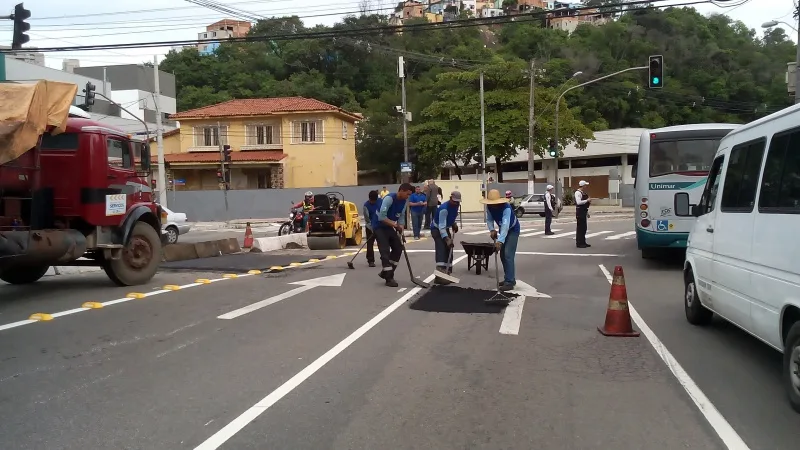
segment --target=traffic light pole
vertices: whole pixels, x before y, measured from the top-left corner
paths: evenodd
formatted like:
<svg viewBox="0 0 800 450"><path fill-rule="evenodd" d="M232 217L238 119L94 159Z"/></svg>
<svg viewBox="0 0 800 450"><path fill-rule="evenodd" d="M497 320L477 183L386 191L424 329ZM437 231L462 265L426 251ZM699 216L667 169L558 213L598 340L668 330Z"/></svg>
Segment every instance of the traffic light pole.
<svg viewBox="0 0 800 450"><path fill-rule="evenodd" d="M629 68L606 75L577 85L564 90L556 100L555 111L555 125L554 138L557 152L554 161L554 177L556 193L556 197L558 198L562 195L561 188L562 186L558 179L558 166L560 153L559 146L559 117L560 103L565 94L575 89L604 80L623 73L638 70L645 70L649 69L649 66L642 66L638 67Z"/></svg>
<svg viewBox="0 0 800 450"><path fill-rule="evenodd" d="M157 159L158 169L157 188L159 192L158 200L163 207L168 207L167 200L167 186L165 168L165 163L163 143L163 134L160 104L160 91L158 61L158 56L154 56L154 99L156 114L156 125Z"/></svg>
<svg viewBox="0 0 800 450"><path fill-rule="evenodd" d="M530 72L529 113L529 120L528 153L528 185L527 194L533 194L534 192L535 179L534 144L534 102L535 80L535 61L531 58L530 65Z"/></svg>
<svg viewBox="0 0 800 450"><path fill-rule="evenodd" d="M229 209L227 191L227 182L228 182L225 163L224 153L222 139L221 124L218 120L217 124L218 144L219 149L220 161L221 172L223 180L223 188L225 205L226 211Z"/></svg>

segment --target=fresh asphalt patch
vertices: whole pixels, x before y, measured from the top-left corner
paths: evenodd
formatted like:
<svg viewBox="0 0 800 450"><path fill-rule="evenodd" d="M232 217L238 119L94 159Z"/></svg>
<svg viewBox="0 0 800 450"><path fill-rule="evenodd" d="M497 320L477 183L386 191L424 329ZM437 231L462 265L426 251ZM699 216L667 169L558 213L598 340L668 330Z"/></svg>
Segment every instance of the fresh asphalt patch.
<svg viewBox="0 0 800 450"><path fill-rule="evenodd" d="M485 302L495 295L497 291L468 288L463 288L455 286L434 286L410 305L410 309L419 311L443 313L482 314L501 314L505 308L505 305L492 304ZM506 297L513 298L517 295L510 293L505 293Z"/></svg>
<svg viewBox="0 0 800 450"><path fill-rule="evenodd" d="M250 270L266 270L271 267L278 266L284 267L294 263L303 263L313 259L317 259L321 260L326 258L329 254L293 255L278 255L259 253L244 253L240 254L236 254L190 260L162 263L161 269L174 270L190 270L218 272L246 272Z"/></svg>

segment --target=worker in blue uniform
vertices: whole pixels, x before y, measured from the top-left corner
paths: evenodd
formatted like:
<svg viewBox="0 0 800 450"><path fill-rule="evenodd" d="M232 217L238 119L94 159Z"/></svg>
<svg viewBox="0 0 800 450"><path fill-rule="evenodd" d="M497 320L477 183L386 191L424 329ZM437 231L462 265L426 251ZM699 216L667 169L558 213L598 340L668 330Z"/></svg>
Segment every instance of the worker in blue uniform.
<svg viewBox="0 0 800 450"><path fill-rule="evenodd" d="M499 285L499 290L504 291L512 290L516 284L515 273L515 257L518 240L521 228L513 209L506 198L502 197L499 191L493 189L488 192L485 198L480 201L486 205L486 223L491 237L495 242L504 272L504 280ZM496 225L499 226L499 234L496 229Z"/></svg>
<svg viewBox="0 0 800 450"><path fill-rule="evenodd" d="M435 252L436 270L449 275L452 273L452 263L450 260L450 253L454 245L453 238L448 229L452 230L454 235L458 230L456 220L458 216L462 197L460 191L452 191L449 200L440 205L437 209L432 218L431 225L431 235L435 244ZM434 281L438 284L447 284L444 279L437 276Z"/></svg>
<svg viewBox="0 0 800 450"><path fill-rule="evenodd" d="M403 183L396 193L390 193L383 197L376 219L373 223L373 229L376 235L382 266L380 277L384 279L386 286L397 287L398 283L394 280L394 273L402 255L403 247L401 235L406 224L406 214L407 200L415 188L409 183Z"/></svg>
<svg viewBox="0 0 800 450"><path fill-rule="evenodd" d="M374 243L376 239L372 223L377 220L378 210L380 206L378 200L379 194L377 190L371 190L368 195L368 200L363 205L363 213L365 222L367 243L366 241L366 256L369 267L375 267Z"/></svg>

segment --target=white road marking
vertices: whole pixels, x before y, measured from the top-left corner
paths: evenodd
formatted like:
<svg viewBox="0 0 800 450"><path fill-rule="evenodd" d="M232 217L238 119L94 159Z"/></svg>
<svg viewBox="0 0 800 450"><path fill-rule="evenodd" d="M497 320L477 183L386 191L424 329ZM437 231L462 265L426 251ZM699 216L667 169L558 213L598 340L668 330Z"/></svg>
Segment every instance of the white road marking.
<svg viewBox="0 0 800 450"><path fill-rule="evenodd" d="M527 237L539 235L542 235L546 232L543 230L541 231L533 232L524 234L520 234L520 237ZM556 232L561 231L561 229L551 229L552 232Z"/></svg>
<svg viewBox="0 0 800 450"><path fill-rule="evenodd" d="M552 252L542 252L522 251L518 251L515 255L527 255L550 256L568 256L587 257L591 256L612 257L620 257L621 255L617 254L595 253L574 253ZM406 253L434 253L435 249L407 249ZM454 253L465 253L465 250L454 250Z"/></svg>
<svg viewBox="0 0 800 450"><path fill-rule="evenodd" d="M732 450L749 450L748 446L696 384L637 312L632 304L628 301L628 308L632 319L682 386L703 415L727 447ZM600 263L599 267L606 277L610 285L613 281L613 276L604 265Z"/></svg>
<svg viewBox="0 0 800 450"><path fill-rule="evenodd" d="M572 232L568 232L544 237L546 239L554 239L572 235L576 234L576 231L570 231Z"/></svg>
<svg viewBox="0 0 800 450"><path fill-rule="evenodd" d="M526 297L521 295L512 300L505 309L499 332L502 334L513 335L518 335L519 332L524 304Z"/></svg>
<svg viewBox="0 0 800 450"><path fill-rule="evenodd" d="M588 238L597 236L610 233L613 233L613 231L599 231L601 232L590 233L592 234L588 234L584 237Z"/></svg>
<svg viewBox="0 0 800 450"><path fill-rule="evenodd" d="M317 287L341 287L345 277L345 273L338 274L306 280L288 283L301 286L280 294L238 309L222 315L218 316L218 319L230 320L276 303Z"/></svg>
<svg viewBox="0 0 800 450"><path fill-rule="evenodd" d="M629 231L631 232L626 232L624 233L606 237L605 239L608 240L617 240L631 236L635 235L636 231Z"/></svg>
<svg viewBox="0 0 800 450"><path fill-rule="evenodd" d="M487 234L490 232L486 229L481 229L483 230L468 232L463 233L461 234L470 235L474 235Z"/></svg>
<svg viewBox="0 0 800 450"><path fill-rule="evenodd" d="M247 425L309 378L320 369L373 328L415 295L423 289L415 286L404 295L333 347L279 387L258 402L205 441L195 448L195 450L206 450L217 449ZM454 265L467 257L461 256L453 261ZM424 282L428 283L433 280L434 275L430 275Z"/></svg>
<svg viewBox="0 0 800 450"><path fill-rule="evenodd" d="M406 290L408 289L404 287L397 290L399 291L396 292L400 293L405 291Z"/></svg>

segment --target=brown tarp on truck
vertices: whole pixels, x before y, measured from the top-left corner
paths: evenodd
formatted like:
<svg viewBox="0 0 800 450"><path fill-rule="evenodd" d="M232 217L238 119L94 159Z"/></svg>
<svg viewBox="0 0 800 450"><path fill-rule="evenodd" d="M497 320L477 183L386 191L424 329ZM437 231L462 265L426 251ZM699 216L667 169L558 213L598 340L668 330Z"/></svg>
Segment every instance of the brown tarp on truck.
<svg viewBox="0 0 800 450"><path fill-rule="evenodd" d="M34 84L0 83L0 165L16 159L23 154L36 146L40 135L44 133L49 127L54 127L50 134L58 134L65 131L70 106L74 99L78 89L76 84L48 81L41 80Z"/></svg>

